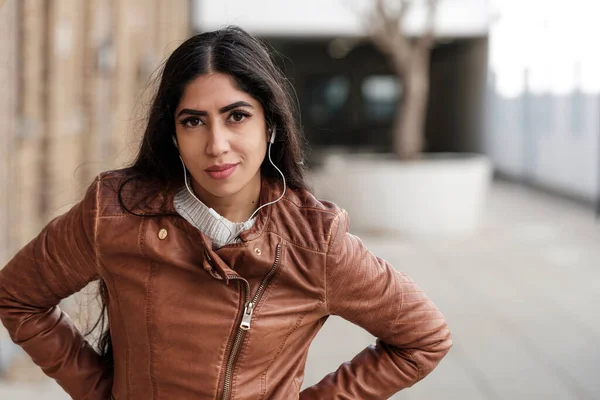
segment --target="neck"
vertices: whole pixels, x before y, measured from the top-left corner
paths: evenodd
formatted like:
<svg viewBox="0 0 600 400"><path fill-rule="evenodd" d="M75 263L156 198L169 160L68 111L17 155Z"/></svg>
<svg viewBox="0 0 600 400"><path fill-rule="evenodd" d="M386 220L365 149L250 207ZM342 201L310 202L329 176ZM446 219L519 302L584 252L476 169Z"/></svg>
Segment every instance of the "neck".
<svg viewBox="0 0 600 400"><path fill-rule="evenodd" d="M258 208L261 188L261 178L260 173L257 173L248 184L246 184L239 192L227 197L218 197L211 194L201 188L196 181L192 179L192 188L198 198L207 206L214 209L220 215L230 221L235 223L247 221L257 208Z"/></svg>

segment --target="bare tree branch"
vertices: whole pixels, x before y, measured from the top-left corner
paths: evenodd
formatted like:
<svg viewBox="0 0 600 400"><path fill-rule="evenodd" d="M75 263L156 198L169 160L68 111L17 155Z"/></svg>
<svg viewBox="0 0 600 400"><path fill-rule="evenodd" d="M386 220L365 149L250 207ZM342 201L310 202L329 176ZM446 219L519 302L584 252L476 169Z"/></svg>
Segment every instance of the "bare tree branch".
<svg viewBox="0 0 600 400"><path fill-rule="evenodd" d="M411 45L404 33L403 22L405 14L409 8L413 0L401 0L400 7L397 14L393 15L386 6L385 0L376 0L371 19L372 24L370 29L373 41L378 48L391 56L397 69L402 73L406 70L411 53Z"/></svg>
<svg viewBox="0 0 600 400"><path fill-rule="evenodd" d="M436 19L439 2L439 0L427 0L427 17L424 34L418 40L416 45L420 51L429 50L433 46L435 37L435 19Z"/></svg>
<svg viewBox="0 0 600 400"><path fill-rule="evenodd" d="M402 159L409 159L418 158L424 147L424 134L429 92L429 66L431 51L435 41L435 22L439 0L426 0L427 13L424 29L421 35L413 40L408 38L404 31L405 18L416 0L373 0L373 6L369 21L371 25L367 27L371 34L371 40L382 52L387 54L404 85L404 92L394 124L394 151ZM395 1L394 5L399 8L389 7L391 1Z"/></svg>
<svg viewBox="0 0 600 400"><path fill-rule="evenodd" d="M397 17L398 21L403 21L407 13L410 9L414 3L414 1L408 0L400 0L400 4L399 13Z"/></svg>

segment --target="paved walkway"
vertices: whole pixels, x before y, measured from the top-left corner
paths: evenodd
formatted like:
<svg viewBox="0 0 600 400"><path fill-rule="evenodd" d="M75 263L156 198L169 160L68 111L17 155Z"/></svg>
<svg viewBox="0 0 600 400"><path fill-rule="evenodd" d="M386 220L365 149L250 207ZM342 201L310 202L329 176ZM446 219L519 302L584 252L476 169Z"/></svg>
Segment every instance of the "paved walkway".
<svg viewBox="0 0 600 400"><path fill-rule="evenodd" d="M453 331L455 345L441 365L424 381L394 397L398 399L520 400L540 399L575 400L600 399L600 349L600 320L597 308L600 303L600 227L591 210L511 184L497 182L493 187L484 227L476 237L459 239L409 240L402 238L363 238L372 251L391 262L416 280L444 312ZM374 340L369 334L338 318L331 318L314 341L307 364L305 385L312 384ZM37 399L60 400L69 398L45 385L0 386L0 399Z"/></svg>

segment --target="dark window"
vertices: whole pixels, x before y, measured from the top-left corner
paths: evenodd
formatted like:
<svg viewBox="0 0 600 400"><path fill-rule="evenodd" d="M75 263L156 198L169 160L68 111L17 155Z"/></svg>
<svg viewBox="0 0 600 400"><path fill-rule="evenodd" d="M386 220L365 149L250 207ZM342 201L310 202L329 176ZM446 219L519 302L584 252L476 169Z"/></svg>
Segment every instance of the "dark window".
<svg viewBox="0 0 600 400"><path fill-rule="evenodd" d="M397 76L391 75L371 75L364 79L362 85L363 107L365 115L367 121L379 123L384 122L391 122L394 118L401 92L401 86Z"/></svg>
<svg viewBox="0 0 600 400"><path fill-rule="evenodd" d="M323 124L330 122L338 117L348 100L350 89L350 82L348 78L343 76L331 76L327 77L319 77L308 80L306 86L308 98L307 101L309 117L316 124Z"/></svg>

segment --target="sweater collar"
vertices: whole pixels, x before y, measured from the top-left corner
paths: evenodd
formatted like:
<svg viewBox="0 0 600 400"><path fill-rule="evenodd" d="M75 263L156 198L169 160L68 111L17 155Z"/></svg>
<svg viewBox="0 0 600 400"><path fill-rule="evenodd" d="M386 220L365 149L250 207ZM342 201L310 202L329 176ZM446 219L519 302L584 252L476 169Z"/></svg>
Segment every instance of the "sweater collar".
<svg viewBox="0 0 600 400"><path fill-rule="evenodd" d="M238 236L242 246L246 242L254 240L261 236L271 216L273 208L278 203L276 203L260 209L253 220L252 226L240 232ZM263 176L261 179L261 188L259 198L259 207L275 200L280 197L283 188L279 183ZM169 211L180 215L175 206L175 199L181 190L179 189L174 192L171 192L165 200ZM195 228L202 233L204 241L210 238L199 229L196 224L191 222L186 218L182 216L187 222L190 228ZM209 249L213 246L207 246ZM207 206L203 204L204 208Z"/></svg>
<svg viewBox="0 0 600 400"><path fill-rule="evenodd" d="M239 223L235 223L220 215L214 210L208 207L184 186L175 194L173 202L177 212L191 224L211 239L213 248L219 248L238 241L239 233L250 228L254 225L255 218Z"/></svg>

